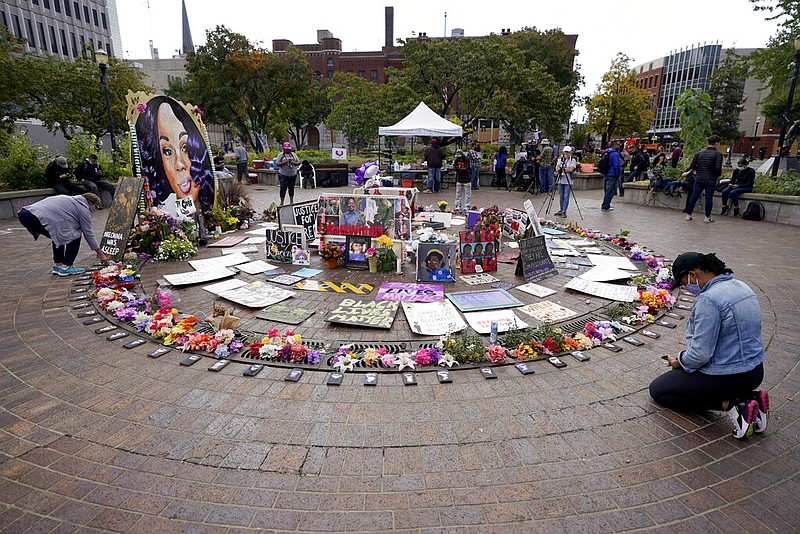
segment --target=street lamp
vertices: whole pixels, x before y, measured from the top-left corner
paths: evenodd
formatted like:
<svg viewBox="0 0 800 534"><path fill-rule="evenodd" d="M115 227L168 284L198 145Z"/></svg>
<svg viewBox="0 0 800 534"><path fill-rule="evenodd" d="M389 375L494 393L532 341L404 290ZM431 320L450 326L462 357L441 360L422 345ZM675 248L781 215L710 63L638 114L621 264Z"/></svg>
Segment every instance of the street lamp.
<svg viewBox="0 0 800 534"><path fill-rule="evenodd" d="M110 104L108 88L106 80L106 73L109 58L107 53L102 50L97 50L95 53L95 60L98 65L101 74L100 79L104 91L106 111L107 111L108 126L112 150L112 159L117 148L114 131L112 114Z"/></svg>
<svg viewBox="0 0 800 534"><path fill-rule="evenodd" d="M754 156L754 151L757 134L758 128L760 124L761 120L761 119L760 115L756 120L754 128L753 136L751 146L750 160L752 161Z"/></svg>
<svg viewBox="0 0 800 534"><path fill-rule="evenodd" d="M778 153L773 164L771 175L774 179L777 176L780 160L783 155L783 145L785 140L794 93L800 67L800 34L794 39L795 54L794 71L787 100L782 119L782 125L778 143ZM786 150L788 156L789 146Z"/></svg>

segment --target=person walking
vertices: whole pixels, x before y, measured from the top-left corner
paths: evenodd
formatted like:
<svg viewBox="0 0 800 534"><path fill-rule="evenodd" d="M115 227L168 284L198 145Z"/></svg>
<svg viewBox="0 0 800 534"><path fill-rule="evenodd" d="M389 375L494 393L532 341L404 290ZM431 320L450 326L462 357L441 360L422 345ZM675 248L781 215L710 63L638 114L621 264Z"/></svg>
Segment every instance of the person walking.
<svg viewBox="0 0 800 534"><path fill-rule="evenodd" d="M439 193L442 179L441 171L445 158L444 152L440 147L437 138L432 138L430 146L424 151L424 160L427 164L427 188L423 193Z"/></svg>
<svg viewBox="0 0 800 534"><path fill-rule="evenodd" d="M567 218L567 211L569 204L573 183L574 172L577 167L577 163L572 154L572 148L566 145L563 149L563 155L557 162L555 171L557 176L557 182L559 194L559 211L553 215Z"/></svg>
<svg viewBox="0 0 800 534"><path fill-rule="evenodd" d="M278 167L280 206L283 206L285 197L288 189L290 204L293 204L294 193L299 164L299 158L293 151L290 142L283 142L283 152L276 158L276 164Z"/></svg>
<svg viewBox="0 0 800 534"><path fill-rule="evenodd" d="M693 211L701 193L705 193L705 218L704 222L709 223L714 222L711 213L713 205L713 197L717 180L722 174L723 156L717 149L721 139L715 135L708 137L708 144L707 148L695 154L687 171L681 175L685 177L692 173L696 174L693 190L685 209L686 221L691 221Z"/></svg>
<svg viewBox="0 0 800 534"><path fill-rule="evenodd" d="M649 392L654 401L665 406L681 410L706 410L725 411L734 427L733 436L738 439L766 431L769 408L769 394L763 390L756 390L763 380L765 355L761 338L761 311L758 297L746 284L733 278L733 271L712 253L684 252L676 258L672 267L673 278L672 289L682 286L685 291L697 295L686 328L686 348L677 357L667 356L667 364L671 369L651 382Z"/></svg>
<svg viewBox="0 0 800 534"><path fill-rule="evenodd" d="M52 240L53 265L51 273L60 277L83 273L85 269L73 266L80 249L81 235L85 238L89 246L96 254L99 261L108 263L108 258L102 251L92 231L92 220L87 196L97 206L100 201L93 193L77 196L59 195L46 198L23 208L17 213L20 222L37 241L41 234Z"/></svg>
<svg viewBox="0 0 800 534"><path fill-rule="evenodd" d="M243 185L247 182L248 176L248 156L245 148L241 142L237 141L234 151L235 160L237 168L237 180Z"/></svg>
<svg viewBox="0 0 800 534"><path fill-rule="evenodd" d="M611 202L617 190L618 181L621 177L622 169L621 170L620 158L618 150L619 146L619 141L613 140L610 145L606 150L609 158L609 168L604 177L604 195L600 210L606 212L614 210Z"/></svg>
<svg viewBox="0 0 800 534"><path fill-rule="evenodd" d="M77 179L82 181L82 185L88 189L92 193L97 195L99 189L109 192L113 200L116 189L115 185L103 179L103 173L98 162L98 156L95 154L91 154L81 162L76 169L75 174Z"/></svg>

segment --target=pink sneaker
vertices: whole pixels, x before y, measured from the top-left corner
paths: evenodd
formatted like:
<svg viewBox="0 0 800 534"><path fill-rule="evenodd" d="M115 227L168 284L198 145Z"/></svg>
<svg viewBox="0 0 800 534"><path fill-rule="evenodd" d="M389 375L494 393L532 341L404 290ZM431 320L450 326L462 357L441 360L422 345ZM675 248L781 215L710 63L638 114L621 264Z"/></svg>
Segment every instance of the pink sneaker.
<svg viewBox="0 0 800 534"><path fill-rule="evenodd" d="M766 431L769 411L769 394L764 390L759 390L754 392L754 399L758 405L758 413L754 425L754 433L762 433Z"/></svg>

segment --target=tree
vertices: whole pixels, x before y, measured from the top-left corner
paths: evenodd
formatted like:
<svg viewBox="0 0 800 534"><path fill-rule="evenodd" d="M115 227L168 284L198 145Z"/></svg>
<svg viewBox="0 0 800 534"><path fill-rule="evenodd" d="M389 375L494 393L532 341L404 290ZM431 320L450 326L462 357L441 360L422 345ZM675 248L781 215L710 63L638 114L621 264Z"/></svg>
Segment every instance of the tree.
<svg viewBox="0 0 800 534"><path fill-rule="evenodd" d="M389 124L390 116L388 112L381 104L383 98L384 86L373 83L353 74L337 73L334 77L334 83L330 90L329 96L334 100L333 108L328 118L328 126L343 132L352 146L357 150L367 147L378 135L378 128L383 125Z"/></svg>
<svg viewBox="0 0 800 534"><path fill-rule="evenodd" d="M753 75L769 88L761 104L765 115L773 124L781 124L794 66L794 40L800 33L800 0L750 0L756 12L764 12L766 20L774 20L777 24L777 31L769 40L766 48L754 51L750 57ZM795 98L787 121L800 116L800 99Z"/></svg>
<svg viewBox="0 0 800 534"><path fill-rule="evenodd" d="M331 83L327 78L315 78L304 90L293 103L292 109L288 110L289 135L294 141L296 147L304 147L307 142L309 131L318 124L324 122L332 110L332 105L329 95Z"/></svg>
<svg viewBox="0 0 800 534"><path fill-rule="evenodd" d="M585 100L588 114L587 123L592 130L603 133L603 143L607 142L607 136L629 136L635 133L644 133L652 116L652 93L636 87L636 75L630 66L631 58L620 52L612 61L610 69L604 74L596 92Z"/></svg>
<svg viewBox="0 0 800 534"><path fill-rule="evenodd" d="M705 148L707 140L711 133L711 99L710 95L697 88L689 88L675 100L675 106L678 113L681 126L680 138L684 141L684 153L691 155Z"/></svg>
<svg viewBox="0 0 800 534"><path fill-rule="evenodd" d="M711 99L711 131L722 138L722 140L730 143L740 138L745 134L738 129L740 114L744 107L744 85L749 70L748 59L738 55L732 50L727 50L726 57L714 72L710 80L709 95Z"/></svg>

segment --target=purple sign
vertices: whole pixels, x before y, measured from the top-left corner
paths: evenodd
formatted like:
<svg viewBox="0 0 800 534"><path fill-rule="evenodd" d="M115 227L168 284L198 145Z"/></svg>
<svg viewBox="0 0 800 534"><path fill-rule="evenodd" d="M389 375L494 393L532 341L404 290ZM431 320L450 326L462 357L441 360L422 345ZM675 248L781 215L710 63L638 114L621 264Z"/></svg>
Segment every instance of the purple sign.
<svg viewBox="0 0 800 534"><path fill-rule="evenodd" d="M379 289L376 298L377 300L392 301L419 302L437 302L442 300L444 287L442 284L421 284L413 283L383 282Z"/></svg>

